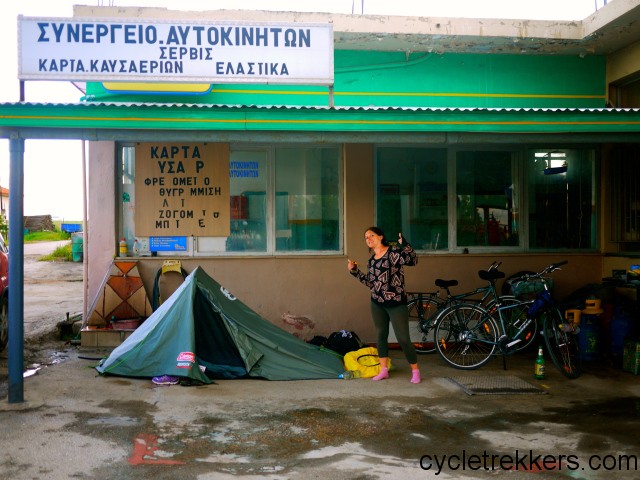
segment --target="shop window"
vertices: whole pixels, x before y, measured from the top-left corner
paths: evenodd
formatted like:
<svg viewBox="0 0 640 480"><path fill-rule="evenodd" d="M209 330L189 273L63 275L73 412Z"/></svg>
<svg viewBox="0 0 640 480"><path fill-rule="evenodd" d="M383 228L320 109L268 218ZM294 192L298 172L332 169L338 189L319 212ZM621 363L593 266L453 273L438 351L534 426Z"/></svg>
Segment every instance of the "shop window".
<svg viewBox="0 0 640 480"><path fill-rule="evenodd" d="M335 147L296 146L292 147L265 148L261 147L252 148L232 147L230 154L230 184L231 234L222 245L218 238L197 238L197 254L241 253L247 254L301 252L337 252L340 248L340 237L339 224L340 212L339 149Z"/></svg>
<svg viewBox="0 0 640 480"><path fill-rule="evenodd" d="M275 248L277 252L322 251L339 251L340 186L339 175L339 150L333 147L323 148L312 147L306 148L275 148Z"/></svg>
<svg viewBox="0 0 640 480"><path fill-rule="evenodd" d="M611 182L610 187L611 197L610 201L611 209L611 240L619 243L620 252L638 252L640 248L640 190L639 186L640 174L640 148L629 145L616 147L611 153Z"/></svg>
<svg viewBox="0 0 640 480"><path fill-rule="evenodd" d="M573 249L592 250L597 247L597 213L596 208L595 153L594 149L519 149L513 148L482 150L394 147L379 146L376 150L377 193L376 206L377 223L392 239L401 230L417 249L424 252L498 249L503 250L552 250ZM635 235L639 224L635 214L619 214L621 222L617 227L618 237ZM634 191L632 168L627 165L619 176L622 182L619 188ZM620 212L636 211L637 196L628 204L616 206Z"/></svg>
<svg viewBox="0 0 640 480"><path fill-rule="evenodd" d="M552 150L530 150L526 163L526 174L528 185L528 197L529 249L591 249L596 247L596 208L594 169L594 151L587 149L556 149Z"/></svg>
<svg viewBox="0 0 640 480"><path fill-rule="evenodd" d="M341 249L340 231L341 177L339 148L303 146L289 147L232 147L229 159L229 213L230 233L228 237L184 236L185 245L181 252L158 252L159 255L193 255L248 254L253 255L294 252L326 252L335 253ZM150 237L135 237L135 148L123 146L122 151L122 224L120 236L125 236L131 250L133 245L142 246L141 254L149 254L154 239Z"/></svg>
<svg viewBox="0 0 640 480"><path fill-rule="evenodd" d="M230 159L230 236L226 239L224 252L267 252L267 246L267 151L262 150L236 150L231 152Z"/></svg>
<svg viewBox="0 0 640 480"><path fill-rule="evenodd" d="M381 147L376 150L377 160L377 223L385 232L390 240L394 240L401 231L417 250L446 250L448 246L448 214L446 149L436 149L400 147Z"/></svg>
<svg viewBox="0 0 640 480"><path fill-rule="evenodd" d="M134 187L135 171L135 156L133 147L123 147L121 151L122 157L122 172L121 182L122 180L121 214L122 224L120 238L124 237L131 249L135 242L134 214L135 212L135 191Z"/></svg>
<svg viewBox="0 0 640 480"><path fill-rule="evenodd" d="M456 156L456 230L458 247L497 246L515 246L519 244L519 223L516 197L517 193L513 153L506 151L459 151Z"/></svg>

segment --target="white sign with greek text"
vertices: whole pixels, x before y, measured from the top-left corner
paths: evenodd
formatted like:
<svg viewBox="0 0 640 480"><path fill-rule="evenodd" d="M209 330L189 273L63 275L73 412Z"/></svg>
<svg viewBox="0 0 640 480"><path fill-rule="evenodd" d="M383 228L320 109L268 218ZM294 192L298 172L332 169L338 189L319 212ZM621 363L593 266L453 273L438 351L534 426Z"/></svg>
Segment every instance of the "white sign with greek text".
<svg viewBox="0 0 640 480"><path fill-rule="evenodd" d="M333 85L333 28L331 24L290 23L282 24L239 22L164 22L160 20L39 18L18 17L19 63L18 77L22 80L108 81L235 83L253 83Z"/></svg>

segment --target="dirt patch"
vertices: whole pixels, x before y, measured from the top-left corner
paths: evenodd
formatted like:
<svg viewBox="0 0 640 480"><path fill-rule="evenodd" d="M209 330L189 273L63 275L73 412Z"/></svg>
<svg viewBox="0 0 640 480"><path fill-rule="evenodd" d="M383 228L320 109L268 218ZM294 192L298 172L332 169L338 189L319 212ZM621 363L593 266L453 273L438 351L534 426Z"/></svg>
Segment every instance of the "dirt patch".
<svg viewBox="0 0 640 480"><path fill-rule="evenodd" d="M64 361L66 355L65 350L71 347L67 341L61 339L58 325L69 317L81 318L83 306L83 264L79 262L51 262L39 261L41 256L52 252L61 242L47 242L37 245L25 244L24 267L24 365L26 370L34 365L49 365ZM0 398L6 397L8 369L8 347L0 353Z"/></svg>
<svg viewBox="0 0 640 480"><path fill-rule="evenodd" d="M83 264L79 262L54 262L38 261L42 254L24 254L24 307L25 341L38 341L56 331L57 324L66 319L67 313L71 316L81 313L83 308ZM50 248L55 249L54 244Z"/></svg>

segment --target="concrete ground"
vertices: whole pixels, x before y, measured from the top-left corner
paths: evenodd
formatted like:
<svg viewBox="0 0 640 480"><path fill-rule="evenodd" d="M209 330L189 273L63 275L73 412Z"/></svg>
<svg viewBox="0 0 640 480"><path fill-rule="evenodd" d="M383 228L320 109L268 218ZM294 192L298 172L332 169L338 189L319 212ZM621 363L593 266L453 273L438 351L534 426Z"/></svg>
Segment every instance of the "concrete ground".
<svg viewBox="0 0 640 480"><path fill-rule="evenodd" d="M68 312L71 317L82 313L83 305L83 262L55 262L39 261L40 257L54 251L57 247L70 241L60 241L58 242L41 242L24 244L24 302L25 340L29 342L48 337L55 329L57 322L64 321Z"/></svg>
<svg viewBox="0 0 640 480"><path fill-rule="evenodd" d="M272 479L339 479L506 478L638 478L640 414L640 377L609 367L591 363L580 378L570 381L559 375L547 357L547 378L541 381L532 379L535 351L508 358L506 371L498 357L477 371L465 372L446 367L435 354L419 357L424 380L420 385L409 384L410 370L399 351L391 351L395 367L390 379L376 383L368 379L276 382L256 380L219 381L214 385L194 387L153 385L150 380L99 376L93 367L108 351L89 351L58 340L54 335L28 334L25 361L29 370L24 381L25 402L10 404L0 389L0 478L23 479ZM513 376L541 388L544 394L469 395L447 378L464 375L487 380ZM59 287L68 292L69 303L55 304L48 315L39 299L27 310L25 298L25 320L48 316L49 331L74 305L82 307L81 282L67 281L75 276L62 273ZM53 276L40 270L41 282L26 279L25 294L38 296L37 286ZM47 319L35 321L32 333L46 327ZM6 364L6 351L0 354L0 381ZM79 269L81 264L52 267ZM32 272L49 267L37 264Z"/></svg>
<svg viewBox="0 0 640 480"><path fill-rule="evenodd" d="M359 479L484 478L532 478L532 470L546 478L638 478L640 411L640 378L613 368L592 366L577 380L566 380L548 363L546 380L533 380L534 352L509 358L506 372L499 357L474 372L462 372L445 366L437 356L420 356L424 381L418 385L409 384L409 368L398 350L391 353L396 366L390 379L378 383L368 379L297 381L228 380L207 386L156 386L149 380L97 375L93 367L105 352L81 351L71 346L60 352L61 362L43 368L25 380L25 403L0 403L0 470L4 479L233 479ZM469 395L446 378L462 374L491 379L501 376L515 376L543 389L545 394Z"/></svg>

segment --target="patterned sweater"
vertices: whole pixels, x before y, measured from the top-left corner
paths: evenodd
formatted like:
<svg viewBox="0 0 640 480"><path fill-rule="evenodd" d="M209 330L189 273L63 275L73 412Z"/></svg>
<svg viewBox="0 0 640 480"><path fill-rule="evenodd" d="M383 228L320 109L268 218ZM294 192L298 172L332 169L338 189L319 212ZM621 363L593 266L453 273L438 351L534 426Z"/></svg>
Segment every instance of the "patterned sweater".
<svg viewBox="0 0 640 480"><path fill-rule="evenodd" d="M371 289L371 301L387 306L395 306L407 303L407 296L405 288L403 265L412 266L417 264L418 260L417 255L409 243L405 240L403 244L391 245L383 256L376 260L373 255L368 262L368 273L364 273L357 269L353 269L350 273L362 283Z"/></svg>

